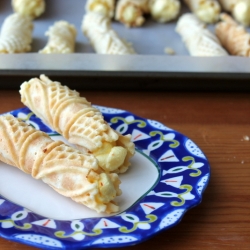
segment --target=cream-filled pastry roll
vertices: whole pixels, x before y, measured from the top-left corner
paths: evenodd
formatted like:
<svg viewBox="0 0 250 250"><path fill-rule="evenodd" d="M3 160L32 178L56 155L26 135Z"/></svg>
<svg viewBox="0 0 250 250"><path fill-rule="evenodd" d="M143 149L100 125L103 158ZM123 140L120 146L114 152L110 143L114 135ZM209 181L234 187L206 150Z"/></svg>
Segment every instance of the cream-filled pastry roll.
<svg viewBox="0 0 250 250"><path fill-rule="evenodd" d="M60 141L54 141L45 133L37 130L11 115L7 114L0 117L0 160L8 164L16 167L36 179L40 179L51 187L60 194L88 207L100 213L111 213L116 212L120 209L113 201L116 196L121 194L119 187L120 181L117 174L109 174L102 171L98 166L98 162L94 156L89 154L85 154L67 145Z"/></svg>
<svg viewBox="0 0 250 250"><path fill-rule="evenodd" d="M124 136L112 129L104 119L100 111L92 106L85 98L81 97L78 92L70 90L67 86L63 86L58 82L54 82L44 75L40 75L40 79L34 78L29 81L22 84L20 92L21 96L21 101L32 110L35 114L56 131L62 135L71 143L77 146L81 151L91 153L98 159L99 165L102 169L108 172L122 173L126 171L130 165L130 159L134 154L135 149L133 144L130 140L132 135L126 135Z"/></svg>
<svg viewBox="0 0 250 250"><path fill-rule="evenodd" d="M115 0L87 0L85 7L87 13L88 12L95 12L99 14L103 15L110 18L113 18L115 9Z"/></svg>
<svg viewBox="0 0 250 250"><path fill-rule="evenodd" d="M221 20L215 27L215 32L221 43L230 54L233 55L239 56L250 57L250 35L242 25L240 25L233 20L233 18L228 15L224 13L220 16Z"/></svg>
<svg viewBox="0 0 250 250"><path fill-rule="evenodd" d="M219 19L219 15L221 11L221 9L220 5L217 0L184 0L184 1L188 6L193 13L202 21L206 23L214 23L218 21Z"/></svg>
<svg viewBox="0 0 250 250"><path fill-rule="evenodd" d="M57 53L65 54L66 53L73 53L75 48L75 41L77 33L75 26L65 21L57 21L53 26L49 27L48 31L44 34L48 37L48 41L47 45L38 53L48 54Z"/></svg>
<svg viewBox="0 0 250 250"><path fill-rule="evenodd" d="M0 54L3 53L7 54L12 53L23 53L27 52L31 50L32 37L33 27L32 19L29 17L23 16L17 13L14 13L7 17L4 21L1 29L0 36Z"/></svg>
<svg viewBox="0 0 250 250"><path fill-rule="evenodd" d="M164 23L170 21L174 19L179 15L180 11L181 3L180 5L180 0L149 0L149 11L151 15L157 22Z"/></svg>
<svg viewBox="0 0 250 250"><path fill-rule="evenodd" d="M128 54L136 54L131 44L124 40L120 38L116 32L112 29L111 24L111 20L105 16L92 12L88 12L90 13L85 14L83 18L82 25L82 32L89 40L96 53L101 54L117 54L121 55Z"/></svg>
<svg viewBox="0 0 250 250"><path fill-rule="evenodd" d="M219 0L224 10L228 12L231 12L236 21L246 26L249 26L250 24L250 0Z"/></svg>
<svg viewBox="0 0 250 250"><path fill-rule="evenodd" d="M40 16L40 15L44 13L45 9L45 0L12 0L12 6L14 11L22 15L26 16L30 16L31 18L35 18Z"/></svg>
<svg viewBox="0 0 250 250"><path fill-rule="evenodd" d="M180 34L191 56L224 56L228 54L221 45L219 41L216 36L207 29L206 28L206 24L198 19L194 14L188 13L181 16L178 21L176 27L176 32Z"/></svg>
<svg viewBox="0 0 250 250"><path fill-rule="evenodd" d="M136 27L141 26L144 22L145 21L144 14L149 12L148 4L148 0L118 0L116 7L115 15L115 19L123 24L128 27Z"/></svg>

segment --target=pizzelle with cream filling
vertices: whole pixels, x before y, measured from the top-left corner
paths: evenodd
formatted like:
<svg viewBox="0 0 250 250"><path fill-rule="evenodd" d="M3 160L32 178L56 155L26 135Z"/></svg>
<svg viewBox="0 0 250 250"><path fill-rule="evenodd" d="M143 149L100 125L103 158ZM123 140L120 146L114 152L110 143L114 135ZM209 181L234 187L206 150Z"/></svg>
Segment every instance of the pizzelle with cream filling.
<svg viewBox="0 0 250 250"><path fill-rule="evenodd" d="M45 5L45 0L12 0L12 5L13 9L15 12L25 16L28 16L32 18L36 18L40 16L43 12L44 14L46 3Z"/></svg>
<svg viewBox="0 0 250 250"><path fill-rule="evenodd" d="M106 173L98 166L98 162L94 156L90 154L85 154L67 145L60 141L54 141L45 133L37 130L8 113L7 115L0 116L0 160L8 164L16 167L36 179L40 179L51 187L60 194L88 207L100 213L111 213L116 212L120 209L113 201L116 196L121 194L119 187L120 181L117 174L113 173Z"/></svg>
<svg viewBox="0 0 250 250"><path fill-rule="evenodd" d="M123 136L110 127L108 123L104 119L100 111L91 105L85 98L81 97L78 92L71 90L66 86L62 86L59 82L54 82L44 75L40 75L40 79L34 78L29 81L22 84L20 92L21 96L21 101L27 106L40 118L51 127L79 149L84 152L92 153L98 160L100 167L106 171L109 172L121 173L126 172L130 165L130 158L134 155L135 149L134 143L131 142L131 135L127 135Z"/></svg>
<svg viewBox="0 0 250 250"><path fill-rule="evenodd" d="M228 12L231 12L236 21L246 26L249 26L250 24L250 0L219 0L224 10Z"/></svg>
<svg viewBox="0 0 250 250"><path fill-rule="evenodd" d="M193 13L202 21L206 23L214 23L218 21L219 19L219 15L221 11L221 8L219 2L216 0L184 0L184 1L188 6Z"/></svg>
<svg viewBox="0 0 250 250"><path fill-rule="evenodd" d="M148 13L149 11L148 0L118 0L116 9L115 14L115 19L123 24L128 27L135 27L142 26L142 25L145 21L144 14Z"/></svg>
<svg viewBox="0 0 250 250"><path fill-rule="evenodd" d="M149 0L148 5L149 3L149 11L153 18L157 21L161 23L169 22L170 21L174 19L179 15L180 11L181 5L179 0Z"/></svg>
<svg viewBox="0 0 250 250"><path fill-rule="evenodd" d="M87 0L85 7L87 13L88 12L95 12L99 14L103 15L109 18L113 18L114 14L115 4L115 0Z"/></svg>

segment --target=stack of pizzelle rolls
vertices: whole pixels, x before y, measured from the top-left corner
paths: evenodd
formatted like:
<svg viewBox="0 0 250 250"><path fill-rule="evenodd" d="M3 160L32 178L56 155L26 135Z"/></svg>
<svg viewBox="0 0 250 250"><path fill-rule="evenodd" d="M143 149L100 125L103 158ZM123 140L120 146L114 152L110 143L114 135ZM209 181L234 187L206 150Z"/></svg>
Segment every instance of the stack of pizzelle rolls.
<svg viewBox="0 0 250 250"><path fill-rule="evenodd" d="M126 172L131 164L130 161L135 152L135 147L131 140L131 135L122 135L112 129L104 119L100 111L92 106L85 98L81 97L78 92L71 90L66 86L62 86L59 82L52 81L43 74L38 78L34 78L22 84L20 89L21 101L28 107L46 124L55 130L67 139L72 144L76 146L73 148L60 141L54 141L45 133L35 129L19 119L9 114L0 116L0 160L8 164L16 167L35 178L40 179L50 186L60 194L65 196L94 210L99 213L114 213L119 211L119 207L115 202L115 198L122 193L119 187L120 181L118 174Z"/></svg>

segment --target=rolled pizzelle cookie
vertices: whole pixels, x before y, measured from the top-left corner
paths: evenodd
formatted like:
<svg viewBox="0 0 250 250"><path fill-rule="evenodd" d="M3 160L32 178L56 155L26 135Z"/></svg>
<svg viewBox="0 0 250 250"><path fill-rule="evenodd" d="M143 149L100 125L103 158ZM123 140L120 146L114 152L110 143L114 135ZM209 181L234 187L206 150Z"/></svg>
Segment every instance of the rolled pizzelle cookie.
<svg viewBox="0 0 250 250"><path fill-rule="evenodd" d="M219 0L224 10L232 13L233 17L240 23L246 26L249 26L250 24L250 0Z"/></svg>
<svg viewBox="0 0 250 250"><path fill-rule="evenodd" d="M65 54L66 53L73 53L75 48L75 41L77 33L76 28L71 24L65 21L57 21L53 26L49 27L48 31L44 34L48 37L48 41L47 45L38 53L48 54L57 53Z"/></svg>
<svg viewBox="0 0 250 250"><path fill-rule="evenodd" d="M77 148L84 152L92 153L98 160L100 167L108 172L124 173L130 165L130 159L134 154L134 144L130 141L131 137L130 135L123 136L111 128L104 119L100 111L92 106L85 98L79 96L79 93L71 90L67 87L62 85L58 82L54 82L45 76L41 74L40 79L34 78L29 81L22 84L20 92L21 96L21 101L27 106L39 117L47 124L59 133L63 135L69 142L77 146Z"/></svg>
<svg viewBox="0 0 250 250"><path fill-rule="evenodd" d="M12 6L14 11L20 14L25 16L29 16L33 18L35 18L41 15L45 10L45 0L12 0Z"/></svg>
<svg viewBox="0 0 250 250"><path fill-rule="evenodd" d="M161 23L167 22L172 20L176 18L179 14L181 5L179 0L149 0L149 11L153 18L157 21Z"/></svg>
<svg viewBox="0 0 250 250"><path fill-rule="evenodd" d="M110 18L108 18L102 15L96 13L90 12L84 16L82 24L82 31L89 40L91 44L95 50L98 54L118 54L122 55L127 54L136 54L131 44L120 38L116 32L111 28L111 22Z"/></svg>
<svg viewBox="0 0 250 250"><path fill-rule="evenodd" d="M135 27L140 26L144 23L145 19L143 16L144 14L149 12L148 5L148 0L118 0L115 13L115 19L123 24L128 27Z"/></svg>
<svg viewBox="0 0 250 250"><path fill-rule="evenodd" d="M193 13L202 21L206 23L214 23L219 20L219 15L221 11L221 9L220 5L217 0L184 0L184 1L188 6Z"/></svg>
<svg viewBox="0 0 250 250"><path fill-rule="evenodd" d="M102 212L109 213L117 212L119 208L113 201L116 196L121 194L119 187L120 181L117 174L108 174L103 172L98 166L98 162L93 155L85 154L67 145L60 141L54 141L45 133L37 130L11 115L7 114L0 117L0 160L6 163L14 166L36 179L40 179L59 193L100 213Z"/></svg>
<svg viewBox="0 0 250 250"><path fill-rule="evenodd" d="M181 16L178 21L176 27L176 32L180 34L184 43L189 51L190 55L195 56L224 56L229 54L224 50L216 36L207 29L205 23L201 22L194 14L188 13Z"/></svg>
<svg viewBox="0 0 250 250"><path fill-rule="evenodd" d="M247 32L243 26L238 24L228 15L224 13L220 16L221 20L215 27L215 32L221 43L227 50L231 55L235 55L239 56L250 57L250 33Z"/></svg>
<svg viewBox="0 0 250 250"><path fill-rule="evenodd" d="M14 13L9 16L5 19L1 29L0 38L0 54L3 53L7 54L10 53L22 53L27 52L31 50L32 36L33 29L33 25L32 21L30 17L23 16L17 13Z"/></svg>
<svg viewBox="0 0 250 250"><path fill-rule="evenodd" d="M110 18L113 18L114 14L115 4L115 0L87 0L85 7L87 13L88 12L95 12L99 14L103 15Z"/></svg>

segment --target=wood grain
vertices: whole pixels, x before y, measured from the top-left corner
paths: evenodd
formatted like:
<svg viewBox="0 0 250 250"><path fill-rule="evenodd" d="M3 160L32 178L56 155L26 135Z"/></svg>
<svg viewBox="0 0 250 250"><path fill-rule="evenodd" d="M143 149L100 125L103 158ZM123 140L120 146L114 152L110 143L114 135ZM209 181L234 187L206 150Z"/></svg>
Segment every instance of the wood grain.
<svg viewBox="0 0 250 250"><path fill-rule="evenodd" d="M198 144L209 160L211 167L211 180L204 194L202 203L196 207L188 211L180 223L171 229L160 233L148 240L138 245L122 248L138 250L158 248L158 250L169 249L181 250L186 249L212 249L233 250L250 249L250 141L245 140L244 136L250 136L250 93L186 93L152 92L111 92L88 91L82 93L88 100L95 104L127 110L142 117L156 120L184 134ZM1 113L22 107L18 91L0 91L0 98L1 102L0 109ZM0 238L0 250L30 250L34 248Z"/></svg>

